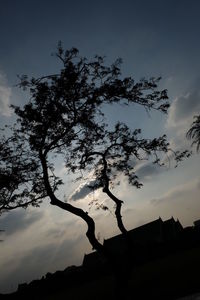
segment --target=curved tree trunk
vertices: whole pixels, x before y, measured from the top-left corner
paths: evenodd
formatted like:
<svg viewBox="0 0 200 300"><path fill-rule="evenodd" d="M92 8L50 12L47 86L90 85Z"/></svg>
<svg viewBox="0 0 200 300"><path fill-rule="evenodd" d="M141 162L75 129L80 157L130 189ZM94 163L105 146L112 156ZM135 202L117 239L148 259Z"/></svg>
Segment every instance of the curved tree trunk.
<svg viewBox="0 0 200 300"><path fill-rule="evenodd" d="M110 190L107 184L103 189L103 192L107 194L109 198L110 198L114 201L116 205L115 214L117 221L118 226L122 234L127 234L127 230L124 225L122 219L121 213L121 209L123 201L118 199L117 197L113 195L113 194Z"/></svg>
<svg viewBox="0 0 200 300"><path fill-rule="evenodd" d="M93 248L94 249L104 254L105 254L105 251L103 246L97 239L95 235L95 224L93 219L85 212L81 209L74 206L68 203L63 202L56 197L52 189L49 181L48 168L46 158L44 154L40 153L40 157L42 168L45 187L48 195L51 201L50 203L53 205L60 207L60 208L69 212L83 219L86 223L88 227L88 229L86 233L86 235L89 241Z"/></svg>
<svg viewBox="0 0 200 300"><path fill-rule="evenodd" d="M110 191L109 184L110 181L108 176L107 173L107 169L108 167L106 159L105 154L102 156L103 162L104 167L102 172L104 184L103 188L103 192L107 194L109 198L110 198L115 202L116 206L115 213L117 221L118 226L123 235L127 235L127 231L123 223L121 213L121 208L123 201L119 199Z"/></svg>
<svg viewBox="0 0 200 300"><path fill-rule="evenodd" d="M106 174L104 178L105 180L105 184L103 190L103 192L107 194L109 198L110 198L114 201L116 205L115 214L117 221L118 227L125 239L124 242L125 242L127 246L126 253L124 253L123 258L119 265L120 267L120 273L116 279L116 290L118 294L117 299L123 298L125 299L123 295L123 290L122 288L126 289L128 280L130 279L132 267L133 267L134 255L134 246L133 242L130 237L127 230L124 225L122 219L121 213L121 209L123 201L119 199L110 191L109 186L109 179ZM118 289L118 285L120 286Z"/></svg>
<svg viewBox="0 0 200 300"><path fill-rule="evenodd" d="M122 293L125 286L126 278L120 258L116 258L115 255L113 256L112 252L103 245L98 241L95 235L95 223L93 219L88 215L88 213L79 208L75 207L71 204L60 201L55 195L51 187L49 180L47 161L45 156L40 152L40 157L42 168L45 187L48 195L51 201L50 203L61 208L62 209L67 211L83 219L86 223L88 227L86 234L89 241L93 248L106 258L113 274L115 279L115 287L114 296L116 300L122 298ZM116 210L116 214L119 226L120 226L124 233L127 232L123 225L121 218L120 209L121 211L121 203L123 202L116 198L115 201L117 205ZM109 195L109 188L108 193Z"/></svg>

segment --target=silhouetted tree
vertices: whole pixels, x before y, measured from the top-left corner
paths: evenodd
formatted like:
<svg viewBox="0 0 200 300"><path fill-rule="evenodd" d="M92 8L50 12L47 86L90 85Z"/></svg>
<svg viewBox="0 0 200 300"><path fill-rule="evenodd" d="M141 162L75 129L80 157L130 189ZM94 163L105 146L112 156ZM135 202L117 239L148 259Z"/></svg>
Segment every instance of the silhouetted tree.
<svg viewBox="0 0 200 300"><path fill-rule="evenodd" d="M102 105L107 104L121 103L129 105L138 104L149 110L153 109L166 113L169 106L166 90L160 91L156 87L160 79L150 78L149 80L143 79L137 83L130 77L121 79L120 65L122 61L118 60L108 67L104 63L104 58L96 56L91 61L79 56L78 50L74 48L64 51L60 42L56 54L63 65L59 73L31 79L24 75L20 77L20 87L29 90L31 96L29 102L22 107L12 106L17 116L17 124L12 129L12 135L8 138L3 137L0 150L2 159L0 173L1 210L7 210L30 205L37 206L46 198L50 198L50 203L79 217L87 223L87 229L86 236L94 249L103 253L112 260L112 258L95 236L95 222L87 212L58 197L57 191L62 183L62 179L55 175L56 156L64 160L69 171L75 171L77 167L76 160L80 159L80 169L84 168L89 162L95 170L97 182L117 205L116 212L119 227L123 233L125 229L121 220L121 201L111 193L109 185L115 176L112 169L125 174L133 185L140 186L133 168L129 164L135 161L131 158L141 159L143 154L149 155L153 154L156 158L156 163L160 162L156 152L162 151L167 152L168 146L165 136L151 140L139 138L140 130L131 131L125 124L117 123L113 131L107 130L103 120L104 115L102 109Z"/></svg>
<svg viewBox="0 0 200 300"><path fill-rule="evenodd" d="M136 103L144 106L147 110L153 108L161 111L166 112L169 105L167 98L166 90L160 91L157 90L157 83L160 79L151 78L150 80L142 79L139 83L135 83L132 78L127 78L121 79L120 66L121 61L119 59L109 67L104 65L104 58L97 56L89 61L85 58L79 57L77 49L73 48L70 50L64 51L60 43L56 55L60 60L63 66L60 73L30 79L24 75L20 77L20 87L29 89L31 96L30 102L22 108L13 106L18 119L17 127L13 129L15 137L14 144L18 143L16 147L23 150L22 154L16 155L19 159L20 170L15 171L18 180L29 185L29 189L20 187L20 194L13 197L21 200L16 205L27 206L27 198L30 197L30 203L37 206L40 200L48 196L51 200L51 205L56 205L80 217L87 223L88 227L87 236L94 249L98 249L102 247L95 237L95 227L94 222L88 213L76 207L57 198L55 192L62 183L60 179L55 176L54 171L55 160L52 160L52 155L62 155L64 160L68 155L70 149L80 141L89 143L91 137L98 142L102 143L102 135L104 135L105 124L98 121L104 116L100 106L103 104L109 104L121 102L127 104ZM29 168L33 165L33 169L26 171L26 167ZM73 165L69 167L73 172ZM26 177L23 171L28 175ZM26 165L30 160L30 164Z"/></svg>
<svg viewBox="0 0 200 300"><path fill-rule="evenodd" d="M192 124L190 129L188 131L186 136L188 137L186 138L193 140L192 145L196 145L196 149L198 153L200 146L200 115L196 115L198 116L194 116L195 119Z"/></svg>

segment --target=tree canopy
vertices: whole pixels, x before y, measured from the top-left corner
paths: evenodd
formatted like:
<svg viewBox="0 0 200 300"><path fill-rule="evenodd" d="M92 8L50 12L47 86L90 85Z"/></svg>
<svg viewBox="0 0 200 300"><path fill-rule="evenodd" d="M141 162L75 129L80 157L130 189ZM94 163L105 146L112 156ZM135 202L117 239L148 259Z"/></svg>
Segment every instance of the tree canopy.
<svg viewBox="0 0 200 300"><path fill-rule="evenodd" d="M1 211L32 205L37 206L45 199L49 198L51 203L81 218L86 222L88 229L86 234L93 248L100 251L104 251L102 246L95 236L95 223L91 216L85 211L58 197L56 192L62 184L62 178L57 177L55 170L56 163L55 155L61 156L69 172L90 168L94 170L97 187L102 187L104 192L116 203L116 214L118 225L121 231L125 232L120 213L122 201L117 198L110 190L110 185L120 172L127 176L130 183L137 187L141 186L134 168L135 160L147 159L149 156L154 157L154 163L162 164L159 153L168 153L170 148L165 135L158 138L150 139L142 139L140 129L131 130L126 124L117 123L113 130L108 130L104 120L103 105L119 103L126 105L138 104L148 111L154 109L166 114L169 106L167 91L158 89L159 78L141 79L138 83L131 77L122 77L120 68L121 60L116 60L111 66L106 66L103 56L96 56L90 60L80 56L78 50L74 48L64 51L60 42L55 56L62 62L62 68L58 74L45 75L39 78L29 78L23 74L20 78L19 87L30 90L30 97L29 102L22 107L12 106L17 117L17 124L11 128L12 134L7 138L3 136L0 148L1 161L0 170L1 183L0 188L1 198L0 207ZM176 161L180 161L186 153L175 152Z"/></svg>
<svg viewBox="0 0 200 300"><path fill-rule="evenodd" d="M40 178L37 164L37 160L31 156L27 146L24 142L23 136L18 137L18 133L13 131L12 136L8 137L2 134L0 144L0 213L6 210L12 210L18 207L23 207L25 208L29 205L36 205L36 206L40 203L40 199L43 198L42 193L46 194L41 188L41 178Z"/></svg>

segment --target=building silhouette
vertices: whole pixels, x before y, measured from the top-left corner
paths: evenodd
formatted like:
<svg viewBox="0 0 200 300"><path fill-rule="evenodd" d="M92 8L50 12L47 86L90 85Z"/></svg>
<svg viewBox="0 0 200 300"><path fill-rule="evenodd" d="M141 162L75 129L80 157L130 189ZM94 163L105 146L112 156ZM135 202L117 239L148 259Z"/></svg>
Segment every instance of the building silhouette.
<svg viewBox="0 0 200 300"><path fill-rule="evenodd" d="M146 262L149 260L154 259L182 249L190 247L197 243L200 243L200 220L194 221L194 226L183 228L183 227L178 219L176 220L172 217L164 222L160 217L153 221L133 229L127 232L127 236L120 234L104 240L103 244L113 255L120 256L122 260L126 260L128 251L132 253L132 260L130 263L138 264ZM84 267L99 267L103 264L106 264L106 261L97 251L84 255L83 264ZM128 259L131 259L130 254Z"/></svg>
<svg viewBox="0 0 200 300"><path fill-rule="evenodd" d="M158 259L174 253L180 253L186 249L191 249L200 246L200 220L195 221L193 226L183 228L179 220L175 220L173 217L165 221L160 218L133 229L127 232L127 236L120 234L104 240L104 245L112 254L115 258L119 259L121 266L125 266L124 270L126 273L126 266L139 266L149 261ZM45 296L48 294L54 293L63 289L74 288L78 285L101 277L110 272L106 258L97 252L95 251L84 255L82 266L74 266L68 267L64 270L53 273L48 273L39 280L34 280L28 284L26 283L19 284L18 290L10 295L13 299L28 299L37 299L35 298L38 294Z"/></svg>

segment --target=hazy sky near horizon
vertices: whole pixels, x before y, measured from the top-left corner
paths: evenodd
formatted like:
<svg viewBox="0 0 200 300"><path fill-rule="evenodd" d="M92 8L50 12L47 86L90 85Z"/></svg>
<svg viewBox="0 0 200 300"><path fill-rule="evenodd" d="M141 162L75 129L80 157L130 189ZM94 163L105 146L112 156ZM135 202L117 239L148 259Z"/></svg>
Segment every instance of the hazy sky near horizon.
<svg viewBox="0 0 200 300"><path fill-rule="evenodd" d="M167 88L171 104L169 114L164 117L158 113L153 113L149 116L143 110L136 107L126 108L117 107L107 108L106 113L109 121L113 123L119 120L124 120L133 128L142 127L145 135L151 137L166 133L175 149L189 147L190 143L186 142L185 134L193 120L193 116L200 113L200 39L200 2L196 0L138 1L132 0L82 1L20 0L16 1L0 0L0 110L0 127L7 123L12 123L14 118L9 106L12 102L18 106L28 101L28 95L16 88L17 74L25 74L36 77L54 72L60 67L59 62L50 54L56 50L57 42L61 39L65 48L77 47L82 55L90 58L97 54L106 56L106 60L109 64L119 57L123 58L122 72L124 76L132 76L137 79L152 76L162 76L161 88ZM85 236L86 226L81 220L49 205L48 200L40 208L19 209L10 213L6 213L0 217L0 228L5 229L5 233L0 236L4 241L0 246L0 293L14 291L19 283L39 278L46 273L65 268L69 265L82 263L83 255L92 250ZM164 220L171 217L178 218L184 226L192 225L193 221L200 218L200 177L199 173L200 155L194 154L191 158L184 162L177 168L156 168L144 162L138 166L138 174L145 185L140 191L130 187L122 177L121 186L115 189L116 195L125 202L123 210L124 222L129 229L153 220L161 216ZM88 210L88 201L95 197L106 201L112 210L112 205L100 191L93 195L89 195L86 187L70 184L70 178L65 176L65 194L75 200L75 204ZM90 210L97 223L97 233L101 241L119 232L112 213ZM57 173L63 177L65 171L62 164L58 164Z"/></svg>

